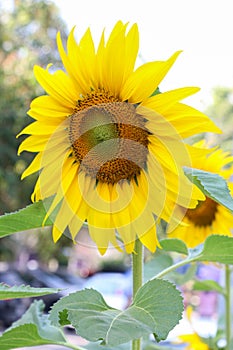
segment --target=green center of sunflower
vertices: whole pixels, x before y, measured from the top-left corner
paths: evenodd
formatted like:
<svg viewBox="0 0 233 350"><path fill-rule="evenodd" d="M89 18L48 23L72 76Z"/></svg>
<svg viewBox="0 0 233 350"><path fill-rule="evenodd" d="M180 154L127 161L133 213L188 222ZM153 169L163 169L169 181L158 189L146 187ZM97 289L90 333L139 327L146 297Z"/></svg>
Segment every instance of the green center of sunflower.
<svg viewBox="0 0 233 350"><path fill-rule="evenodd" d="M201 202L199 202L198 206L194 209L188 209L186 213L186 216L194 225L199 226L211 226L214 220L215 220L215 216L217 211L218 203L217 203L213 200L211 198L207 197L205 201Z"/></svg>
<svg viewBox="0 0 233 350"><path fill-rule="evenodd" d="M130 180L137 177L140 173L141 169L145 168L147 159L148 149L148 139L149 133L145 127L145 121L143 117L136 113L136 106L125 102L112 102L95 104L90 106L89 100L86 108L77 109L70 117L69 136L73 150L73 154L80 165L80 169L98 181L114 184L124 179Z"/></svg>
<svg viewBox="0 0 233 350"><path fill-rule="evenodd" d="M80 127L80 131L81 131L83 136L86 140L87 145L94 147L100 143L117 137L117 132L116 127L111 119L111 116L107 112L100 108L90 108L86 110L85 117L83 123ZM77 123L77 116L72 119L71 124Z"/></svg>

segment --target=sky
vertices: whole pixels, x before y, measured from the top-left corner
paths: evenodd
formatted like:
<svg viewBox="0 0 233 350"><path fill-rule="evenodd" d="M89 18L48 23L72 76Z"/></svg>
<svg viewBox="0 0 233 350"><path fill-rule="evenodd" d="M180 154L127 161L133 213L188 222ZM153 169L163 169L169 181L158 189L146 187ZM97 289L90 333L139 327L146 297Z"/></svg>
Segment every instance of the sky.
<svg viewBox="0 0 233 350"><path fill-rule="evenodd" d="M184 101L203 111L212 101L212 88L219 86L233 87L233 19L232 0L103 0L52 0L60 8L61 14L69 29L76 25L76 36L78 41L88 27L90 27L96 44L104 27L108 34L119 19L130 24L137 23L139 27L140 37L140 58L142 63L154 60L166 60L176 51L181 50L183 51L161 85L159 90L166 91L185 86L197 86L201 88L200 92Z"/></svg>

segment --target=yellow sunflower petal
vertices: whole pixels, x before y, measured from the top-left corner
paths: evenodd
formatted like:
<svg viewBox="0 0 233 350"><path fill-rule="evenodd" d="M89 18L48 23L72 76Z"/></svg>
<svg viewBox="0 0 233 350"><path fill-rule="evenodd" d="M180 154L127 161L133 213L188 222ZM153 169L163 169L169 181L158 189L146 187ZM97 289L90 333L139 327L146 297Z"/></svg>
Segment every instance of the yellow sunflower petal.
<svg viewBox="0 0 233 350"><path fill-rule="evenodd" d="M103 71L104 84L107 86L108 90L112 92L116 96L119 94L123 80L125 68L125 29L117 33L107 44L105 52L104 59L105 67Z"/></svg>
<svg viewBox="0 0 233 350"><path fill-rule="evenodd" d="M57 181L57 188L56 195L53 200L52 204L47 212L45 220L47 219L57 206L67 194L68 189L71 187L71 192L72 190L71 183L73 187L76 180L77 168L73 163L73 160L69 158L66 158L63 165L56 173ZM49 188L48 183L45 178L42 183L43 189L43 191L45 191ZM44 172L46 168L42 171L42 173ZM72 196L69 197L72 198Z"/></svg>
<svg viewBox="0 0 233 350"><path fill-rule="evenodd" d="M79 97L75 92L76 90L70 78L62 71L57 71L53 74L49 73L48 68L46 70L38 66L34 66L34 73L37 80L44 89L49 94L62 105L72 107L74 108L76 101Z"/></svg>
<svg viewBox="0 0 233 350"><path fill-rule="evenodd" d="M174 105L164 113L164 117L175 127L181 137L185 138L200 132L209 132L220 133L222 132L206 115L199 111L189 106L179 103ZM187 122L188 119L188 124Z"/></svg>
<svg viewBox="0 0 233 350"><path fill-rule="evenodd" d="M58 229L54 224L53 226L52 233L53 239L55 243L60 239L63 233L63 232Z"/></svg>
<svg viewBox="0 0 233 350"><path fill-rule="evenodd" d="M28 112L28 115L37 120L44 121L46 117L46 120L54 119L58 122L62 122L65 118L71 114L72 114L73 110L71 107L65 106L62 105L50 96L40 96L33 100L31 104L31 108Z"/></svg>
<svg viewBox="0 0 233 350"><path fill-rule="evenodd" d="M123 23L123 22L119 20L120 21L117 21L110 34L108 39L107 44L108 46L113 40L114 42L115 37L121 32L126 29L126 25L124 24Z"/></svg>
<svg viewBox="0 0 233 350"><path fill-rule="evenodd" d="M18 151L18 155L24 151L36 152L40 152L44 150L49 139L50 135L32 135L34 136L30 136L23 141L22 142L19 147Z"/></svg>
<svg viewBox="0 0 233 350"><path fill-rule="evenodd" d="M159 247L160 247L159 240L158 242L156 231L156 225L153 225L147 232L138 235L140 240L144 246L148 248L151 252L155 252L156 248Z"/></svg>
<svg viewBox="0 0 233 350"><path fill-rule="evenodd" d="M55 131L59 124L58 125L57 121L49 122L37 122L37 121L30 124L20 132L17 136L17 139L20 135L24 134L41 135L50 135Z"/></svg>
<svg viewBox="0 0 233 350"><path fill-rule="evenodd" d="M51 196L55 194L59 188L60 170L56 165L53 164L47 167L46 167L41 171L40 176L37 183L37 190L35 190L33 195L36 199L37 200L43 199Z"/></svg>
<svg viewBox="0 0 233 350"><path fill-rule="evenodd" d="M92 75L89 77L85 70L89 68L86 65L86 60L89 53L84 50L82 50L81 45L76 42L74 35L74 27L68 37L67 46L67 60L68 64L66 64L66 68L70 75L74 81L78 86L80 93L84 94L90 91L91 85ZM87 46L91 49L90 56L93 57L93 48L91 38L88 39L86 33L86 37L89 42L85 47ZM63 56L60 57L64 60ZM84 36L85 38L85 33ZM59 41L58 44L59 46Z"/></svg>
<svg viewBox="0 0 233 350"><path fill-rule="evenodd" d="M58 32L57 37L57 42L58 50L64 66L67 72L72 79L75 86L77 90L81 92L82 90L82 83L85 81L80 81L79 75L77 73L77 68L74 63L75 62L75 58L69 51L70 55L68 57L68 55L65 51L62 43L61 36L60 32ZM69 36L69 38L72 36L75 28L73 28ZM76 43L74 39L73 38L73 43L76 49L77 48L78 48ZM73 48L72 50L72 54L74 52Z"/></svg>
<svg viewBox="0 0 233 350"><path fill-rule="evenodd" d="M77 180L74 176L70 184L66 183L67 188L64 188L65 193L62 202L61 206L55 220L54 224L62 233L68 227L74 217L77 217L76 212L79 206L82 199L81 197L76 199L76 198L73 194L73 183ZM81 224L82 220L79 220L79 224ZM77 218L76 221L77 223Z"/></svg>
<svg viewBox="0 0 233 350"><path fill-rule="evenodd" d="M117 228L117 230L119 233L119 234L123 241L124 245L124 247L127 253L130 254L134 252L135 242L136 238L136 234L131 224L127 225L129 226L124 227L122 226Z"/></svg>
<svg viewBox="0 0 233 350"><path fill-rule="evenodd" d="M193 333L195 334L191 334L181 335L178 337L186 343L190 344L191 345L186 348L188 350L209 350L209 346L201 340L201 338L197 335L199 334Z"/></svg>
<svg viewBox="0 0 233 350"><path fill-rule="evenodd" d="M90 79L92 83L96 84L96 57L94 44L91 33L89 27L81 39L79 44L80 52L80 56L82 56L83 57L82 68L84 72L86 79L86 81L88 77Z"/></svg>
<svg viewBox="0 0 233 350"><path fill-rule="evenodd" d="M177 102L178 102L187 97L193 94L194 94L200 90L198 87L184 87L186 88L181 88L157 94L157 95L150 97L147 99L143 101L142 105L148 108L148 109L152 109L162 115L163 113ZM150 114L147 115L150 116Z"/></svg>
<svg viewBox="0 0 233 350"><path fill-rule="evenodd" d="M138 49L138 34L136 25L133 26L127 35L125 33L126 27L119 22L114 29L107 43L105 51L103 57L103 62L105 67L103 73L104 83L108 88L114 95L119 96L121 89L122 85L132 72L134 67L136 57Z"/></svg>
<svg viewBox="0 0 233 350"><path fill-rule="evenodd" d="M93 228L90 224L89 227L88 225L89 229L90 236L92 239L96 244L99 251L101 255L104 255L108 247L109 243L109 235L112 235L112 231L114 230L106 229L100 229L95 227Z"/></svg>
<svg viewBox="0 0 233 350"><path fill-rule="evenodd" d="M128 253L132 253L134 249L134 246L136 237L136 233L133 229L132 225L131 224L130 213L128 208L124 208L120 213L117 213L112 215L113 221L118 232L124 243L125 248L127 252Z"/></svg>
<svg viewBox="0 0 233 350"><path fill-rule="evenodd" d="M69 225L69 230L71 234L71 236L73 240L74 243L75 241L75 239L77 235L84 223L84 221L80 219L77 215L73 215L75 216L70 220Z"/></svg>
<svg viewBox="0 0 233 350"><path fill-rule="evenodd" d="M28 176L40 170L41 169L41 165L42 153L38 153L33 160L30 165L26 168L21 177L21 179L23 179Z"/></svg>
<svg viewBox="0 0 233 350"><path fill-rule="evenodd" d="M143 65L138 68L128 79L123 87L121 92L121 96L122 100L128 100L132 103L137 103L141 102L150 96L156 89L171 67L180 53L181 52L177 52L166 61L160 61L150 62Z"/></svg>
<svg viewBox="0 0 233 350"><path fill-rule="evenodd" d="M139 48L139 36L138 27L135 23L130 29L125 38L125 58L129 58L130 59L125 59L125 66L124 77L123 81L127 81L126 80L132 73L134 69L135 64Z"/></svg>

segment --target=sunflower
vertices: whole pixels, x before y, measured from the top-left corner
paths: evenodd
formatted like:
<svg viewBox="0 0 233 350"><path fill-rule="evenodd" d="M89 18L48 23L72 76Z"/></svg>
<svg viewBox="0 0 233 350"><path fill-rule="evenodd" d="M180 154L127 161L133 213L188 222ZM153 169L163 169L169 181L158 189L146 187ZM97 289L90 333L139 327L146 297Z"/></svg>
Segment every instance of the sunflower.
<svg viewBox="0 0 233 350"><path fill-rule="evenodd" d="M209 346L205 343L202 340L197 333L193 333L195 334L188 334L179 336L180 340L181 340L185 343L187 343L187 347L183 348L186 350L210 350Z"/></svg>
<svg viewBox="0 0 233 350"><path fill-rule="evenodd" d="M182 239L191 248L203 243L208 236L214 234L219 234L231 236L232 235L233 221L233 215L227 208L208 197L203 201L199 202L196 208L192 209L188 209L181 207L180 208L184 215L182 223L176 227L173 231L169 233L169 237L174 237ZM231 194L233 194L233 184L229 180L233 173L233 166L230 165L233 161L233 157L228 152L224 152L223 150L215 148L206 156L195 160L193 157L193 167L196 168L213 173L218 174L223 177L226 181ZM208 148L203 140L194 146Z"/></svg>
<svg viewBox="0 0 233 350"><path fill-rule="evenodd" d="M183 142L183 138L201 132L219 132L218 128L202 113L179 101L198 91L195 87L181 88L163 93L159 93L158 86L174 63L181 52L177 52L165 61L154 61L135 68L139 44L138 26L134 24L128 31L127 25L119 21L114 27L107 41L103 32L96 50L89 28L78 43L75 39L74 28L69 35L65 50L59 32L57 36L58 49L66 72L60 70L54 71L50 64L46 69L35 65L34 71L36 78L47 94L33 100L28 113L35 121L24 129L20 134L30 134L20 145L19 151L37 152L35 158L23 174L23 178L40 170L32 197L33 201L43 200L48 197L52 197L52 204L48 206L46 218L51 216L54 220L53 233L54 242L58 240L64 232L68 231L74 241L84 222L88 223L89 233L102 255L110 244L119 248L119 237L128 253L134 252L135 239L139 239L152 252L159 245L156 234L156 219L160 218L169 221L176 203L193 209L204 196L185 176L182 169L183 165L191 166L194 149Z"/></svg>
<svg viewBox="0 0 233 350"><path fill-rule="evenodd" d="M191 329L192 329L192 333L189 334L179 335L178 339L183 343L181 344L187 344L187 346L183 349L188 350L211 350L210 348L204 340L206 340L204 338L202 339L195 330L195 328L192 321L192 317L193 311L191 306L188 306L186 309L186 316L188 321L189 321ZM207 338L206 341L208 341Z"/></svg>

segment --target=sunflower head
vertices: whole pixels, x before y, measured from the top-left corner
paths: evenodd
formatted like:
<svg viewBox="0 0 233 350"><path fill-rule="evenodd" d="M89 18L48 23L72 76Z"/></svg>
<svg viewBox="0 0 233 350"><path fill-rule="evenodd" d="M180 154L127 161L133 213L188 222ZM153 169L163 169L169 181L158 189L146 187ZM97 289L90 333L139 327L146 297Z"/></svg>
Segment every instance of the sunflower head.
<svg viewBox="0 0 233 350"><path fill-rule="evenodd" d="M204 242L207 237L212 234L220 234L232 236L233 218L232 213L226 208L215 201L212 198L206 197L204 201L199 201L198 204L195 208L188 208L179 207L179 209L184 215L182 222L173 230L169 234L170 237L176 237L184 240L189 247L193 247ZM231 194L233 194L233 185L230 179L233 173L233 165L232 167L233 158L229 153L222 151L224 150L214 148L213 150L209 150L209 154L205 157L201 159L197 158L193 160L193 166L202 170L217 174L223 177L227 183ZM207 145L202 142L195 145L198 147L201 145L207 149Z"/></svg>
<svg viewBox="0 0 233 350"><path fill-rule="evenodd" d="M180 335L178 338L183 343L181 344L186 344L185 350L211 350L207 344L198 334L195 330L192 320L192 317L193 311L192 307L188 305L185 311L186 311L186 316L188 321L189 321L191 328L193 332L189 334Z"/></svg>
<svg viewBox="0 0 233 350"><path fill-rule="evenodd" d="M137 113L134 105L124 102L112 102L99 104L76 112L70 117L69 132L69 138L73 151L73 155L80 164L80 169L97 181L113 185L122 180L128 180L130 181L140 174L141 169L145 168L147 157L149 140L148 139L149 134L145 127L145 121L143 117Z"/></svg>
<svg viewBox="0 0 233 350"><path fill-rule="evenodd" d="M176 203L187 208L194 208L199 201L206 197L185 177L181 166L191 166L194 149L184 143L183 139L196 133L208 131L218 132L218 128L202 113L180 102L184 98L198 91L195 87L184 88L157 94L158 86L174 63L181 52L174 53L168 60L150 62L135 68L139 42L138 26L135 24L130 28L119 20L114 27L108 39L102 34L99 44L95 47L89 28L80 41L76 42L73 29L70 34L65 49L58 32L57 41L59 52L65 69L50 73L50 64L46 69L36 66L34 70L36 78L48 94L34 99L28 113L35 121L20 132L30 136L19 146L19 153L25 150L38 153L29 167L24 171L23 178L40 170L39 176L32 197L36 201L51 197L52 201L47 210L47 216L54 218L53 237L56 242L64 232L68 232L74 241L83 224L88 223L90 236L103 255L110 243L119 249L123 245L128 253L133 252L135 240L139 238L146 247L153 252L159 245L156 234L156 219L160 218L177 223L181 218L175 214Z"/></svg>

